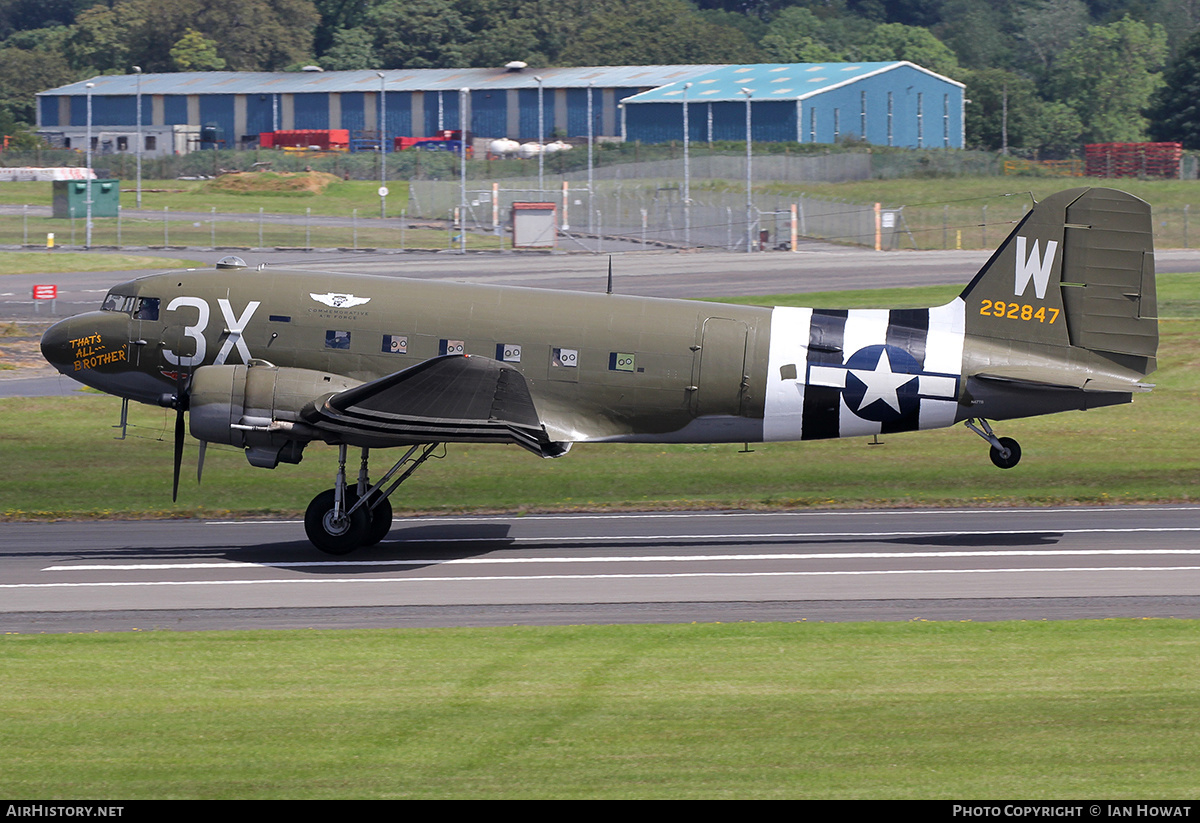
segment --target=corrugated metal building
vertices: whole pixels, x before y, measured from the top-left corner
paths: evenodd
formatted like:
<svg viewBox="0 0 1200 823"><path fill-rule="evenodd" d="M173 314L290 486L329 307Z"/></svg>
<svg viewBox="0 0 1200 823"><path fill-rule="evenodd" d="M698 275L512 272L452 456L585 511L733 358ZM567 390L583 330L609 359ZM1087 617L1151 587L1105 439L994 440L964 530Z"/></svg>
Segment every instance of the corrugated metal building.
<svg viewBox="0 0 1200 823"><path fill-rule="evenodd" d="M81 138L87 123L87 85L91 83L93 128L113 133L121 125L134 134L137 120L137 96L141 95L142 123L146 126L192 125L202 128L200 148L249 146L261 131L346 128L353 133L378 133L382 108L386 136L431 136L441 129L460 129L460 89L469 88L469 130L479 137L538 140L538 98L541 91L543 136L587 137L590 89L593 136L617 137L620 133L618 102L631 95L716 68L710 65L508 69L443 69L284 73L204 72L101 76L39 93L37 107L39 132Z"/></svg>
<svg viewBox="0 0 1200 823"><path fill-rule="evenodd" d="M718 67L627 98L623 102L625 139L652 143L683 139L683 105L686 100L690 141L745 140L747 99L751 110L752 139L756 141L830 143L853 139L881 145L915 148L964 148L964 85L905 61L879 63L761 64Z"/></svg>
<svg viewBox="0 0 1200 823"><path fill-rule="evenodd" d="M540 95L542 138L597 136L656 142L682 139L682 102L687 97L691 140L745 140L745 88L750 90L754 140L830 143L853 136L879 145L962 148L963 144L963 85L907 62L851 64L707 65L522 69L444 69L287 73L205 72L102 76L39 93L37 107L39 132L81 148L86 131L88 98L90 90L94 147L98 150L135 151L139 93L144 139L155 129L167 132L143 150L151 154L171 151L177 141L165 139L165 134L185 126L189 148L252 147L260 132L301 129L348 129L353 134L378 134L383 113L385 135L420 137L462 127L460 107L466 89L469 130L478 138L538 139Z"/></svg>

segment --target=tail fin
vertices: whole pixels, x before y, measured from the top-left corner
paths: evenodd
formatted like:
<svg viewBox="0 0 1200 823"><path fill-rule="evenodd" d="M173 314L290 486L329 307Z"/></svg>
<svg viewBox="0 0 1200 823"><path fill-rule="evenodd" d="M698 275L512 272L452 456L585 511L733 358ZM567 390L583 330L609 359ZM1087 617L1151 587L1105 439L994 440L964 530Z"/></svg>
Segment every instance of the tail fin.
<svg viewBox="0 0 1200 823"><path fill-rule="evenodd" d="M967 335L1040 346L1083 348L1144 376L1154 370L1158 337L1151 214L1149 204L1124 192L1102 188L1078 188L1054 194L1035 205L960 295L966 306Z"/></svg>

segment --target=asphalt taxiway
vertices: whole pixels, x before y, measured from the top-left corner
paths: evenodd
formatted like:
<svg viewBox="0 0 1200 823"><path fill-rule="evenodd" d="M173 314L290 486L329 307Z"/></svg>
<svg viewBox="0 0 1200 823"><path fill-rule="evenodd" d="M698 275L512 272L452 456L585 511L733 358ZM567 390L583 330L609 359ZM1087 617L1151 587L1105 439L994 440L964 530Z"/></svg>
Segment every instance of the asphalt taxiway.
<svg viewBox="0 0 1200 823"><path fill-rule="evenodd" d="M1200 506L758 513L722 512L398 519L382 544L341 559L320 554L306 542L300 522L190 521L0 524L0 629L10 632L240 628L318 628L762 620L969 620L1200 616Z"/></svg>

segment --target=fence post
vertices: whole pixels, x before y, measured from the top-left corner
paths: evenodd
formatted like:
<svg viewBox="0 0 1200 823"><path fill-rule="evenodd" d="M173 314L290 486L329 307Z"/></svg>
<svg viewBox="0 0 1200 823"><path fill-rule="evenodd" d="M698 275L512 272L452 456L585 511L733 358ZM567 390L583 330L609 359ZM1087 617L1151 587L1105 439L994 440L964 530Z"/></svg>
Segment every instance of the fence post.
<svg viewBox="0 0 1200 823"><path fill-rule="evenodd" d="M564 231L570 231L569 216L569 182L563 179L562 184L562 216L561 229Z"/></svg>

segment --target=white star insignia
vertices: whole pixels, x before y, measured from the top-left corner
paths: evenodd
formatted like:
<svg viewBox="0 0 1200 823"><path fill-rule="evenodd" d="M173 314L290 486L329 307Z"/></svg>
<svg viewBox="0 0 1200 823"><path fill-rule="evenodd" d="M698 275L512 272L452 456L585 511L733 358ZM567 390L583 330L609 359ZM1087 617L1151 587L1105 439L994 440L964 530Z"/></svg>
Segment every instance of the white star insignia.
<svg viewBox="0 0 1200 823"><path fill-rule="evenodd" d="M865 384L866 390L859 406L859 410L864 409L880 399L897 413L901 411L897 393L898 389L912 380L916 379L917 375L893 372L886 349L881 354L874 370L850 369L850 373Z"/></svg>

